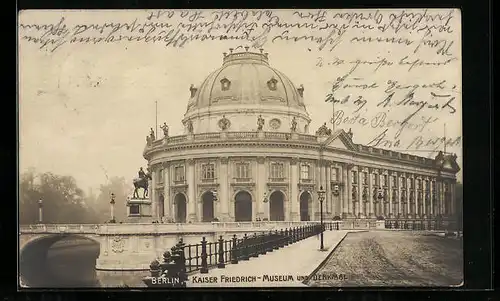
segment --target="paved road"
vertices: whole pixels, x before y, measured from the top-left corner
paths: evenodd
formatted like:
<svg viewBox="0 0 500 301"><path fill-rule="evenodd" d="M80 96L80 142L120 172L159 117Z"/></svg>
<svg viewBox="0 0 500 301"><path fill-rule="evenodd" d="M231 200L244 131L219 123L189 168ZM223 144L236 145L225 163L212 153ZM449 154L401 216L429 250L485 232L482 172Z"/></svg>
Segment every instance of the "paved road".
<svg viewBox="0 0 500 301"><path fill-rule="evenodd" d="M313 286L442 286L457 285L461 283L463 278L463 253L460 241L454 239L439 237L429 234L413 234L408 232L382 231L374 231L372 232L354 233L348 234L317 274L330 274L345 275L348 279L326 280L312 280L308 285Z"/></svg>

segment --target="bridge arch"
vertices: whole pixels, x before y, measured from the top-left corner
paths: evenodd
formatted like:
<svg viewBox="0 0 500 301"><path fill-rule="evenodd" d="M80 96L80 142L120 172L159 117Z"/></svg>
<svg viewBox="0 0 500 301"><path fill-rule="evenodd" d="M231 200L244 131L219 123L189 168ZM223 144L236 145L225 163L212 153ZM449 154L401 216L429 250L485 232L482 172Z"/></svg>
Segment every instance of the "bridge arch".
<svg viewBox="0 0 500 301"><path fill-rule="evenodd" d="M62 240L70 238L77 238L91 241L92 243L100 246L99 235L71 233L62 233L60 234L54 233L52 234L26 234L20 235L19 244L19 275L25 285L32 287L43 286L44 284L40 283L40 279L51 278L50 270L47 265L49 250L53 245ZM97 257L100 255L97 252ZM44 285L50 285L49 283Z"/></svg>

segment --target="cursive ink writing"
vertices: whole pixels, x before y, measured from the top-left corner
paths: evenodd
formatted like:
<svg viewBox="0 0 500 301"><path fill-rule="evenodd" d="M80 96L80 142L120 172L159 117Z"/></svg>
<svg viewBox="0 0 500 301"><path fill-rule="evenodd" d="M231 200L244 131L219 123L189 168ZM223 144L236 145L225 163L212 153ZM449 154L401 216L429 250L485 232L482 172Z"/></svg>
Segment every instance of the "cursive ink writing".
<svg viewBox="0 0 500 301"><path fill-rule="evenodd" d="M388 129L385 129L368 142L367 146L377 147L384 148L400 148L406 150L420 150L427 151L430 153L434 153L445 145L448 147L454 147L461 146L462 141L462 137L458 136L449 138L441 137L426 137L419 135L412 139L411 143L404 145L399 137L393 137L395 138L388 137Z"/></svg>
<svg viewBox="0 0 500 301"><path fill-rule="evenodd" d="M307 49L315 48L319 51L333 52L342 45L346 47L353 45L384 44L405 47L413 47L413 54L430 50L438 54L452 57L457 48L450 36L454 33L454 10L442 11L419 10L411 11L406 10L388 11L354 11L342 12L320 9L291 11L277 10L161 10L141 12L129 20L107 19L101 22L79 23L75 21L70 13L61 12L61 18L52 24L38 24L34 22L21 22L19 29L22 41L44 45L40 48L53 52L66 44L159 43L169 47L183 47L188 43L198 43L208 41L238 40L259 48L267 44L298 43ZM410 69L426 62L408 58L403 61Z"/></svg>

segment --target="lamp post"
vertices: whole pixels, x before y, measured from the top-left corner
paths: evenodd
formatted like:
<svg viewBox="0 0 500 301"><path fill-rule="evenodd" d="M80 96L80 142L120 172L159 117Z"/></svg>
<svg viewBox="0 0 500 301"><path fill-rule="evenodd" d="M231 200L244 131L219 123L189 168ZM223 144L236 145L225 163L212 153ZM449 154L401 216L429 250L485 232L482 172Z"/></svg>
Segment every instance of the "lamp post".
<svg viewBox="0 0 500 301"><path fill-rule="evenodd" d="M263 220L264 219L270 220L270 216L269 209L266 208L268 208L267 205L265 205L264 216ZM264 191L263 198L263 203L266 204L269 202L269 199L266 191Z"/></svg>
<svg viewBox="0 0 500 301"><path fill-rule="evenodd" d="M320 241L320 250L324 250L323 229L323 203L325 196L325 192L323 188L323 186L321 186L319 191L318 192L318 197L320 204L320 222L321 226Z"/></svg>
<svg viewBox="0 0 500 301"><path fill-rule="evenodd" d="M41 199L39 199L38 204L39 209L38 216L38 221L41 225L43 221L43 200Z"/></svg>
<svg viewBox="0 0 500 301"><path fill-rule="evenodd" d="M110 209L111 217L110 223L114 223L116 222L114 214L115 197L114 193L111 193Z"/></svg>

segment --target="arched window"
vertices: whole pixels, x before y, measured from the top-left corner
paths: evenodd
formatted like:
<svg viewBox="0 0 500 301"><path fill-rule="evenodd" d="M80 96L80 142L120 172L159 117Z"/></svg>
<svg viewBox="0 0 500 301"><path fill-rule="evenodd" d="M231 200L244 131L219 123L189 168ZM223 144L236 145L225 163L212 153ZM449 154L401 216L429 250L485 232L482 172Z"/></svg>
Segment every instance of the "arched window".
<svg viewBox="0 0 500 301"><path fill-rule="evenodd" d="M244 162L240 162L235 164L235 170L236 178L239 179L249 179L250 177L250 166L249 164Z"/></svg>
<svg viewBox="0 0 500 301"><path fill-rule="evenodd" d="M310 174L310 165L306 164L302 164L301 167L301 179L306 180L307 180L311 179Z"/></svg>
<svg viewBox="0 0 500 301"><path fill-rule="evenodd" d="M215 178L215 164L212 163L202 164L202 180L214 180Z"/></svg>
<svg viewBox="0 0 500 301"><path fill-rule="evenodd" d="M284 165L285 164L276 162L271 164L271 178L274 179L283 179L284 177Z"/></svg>

